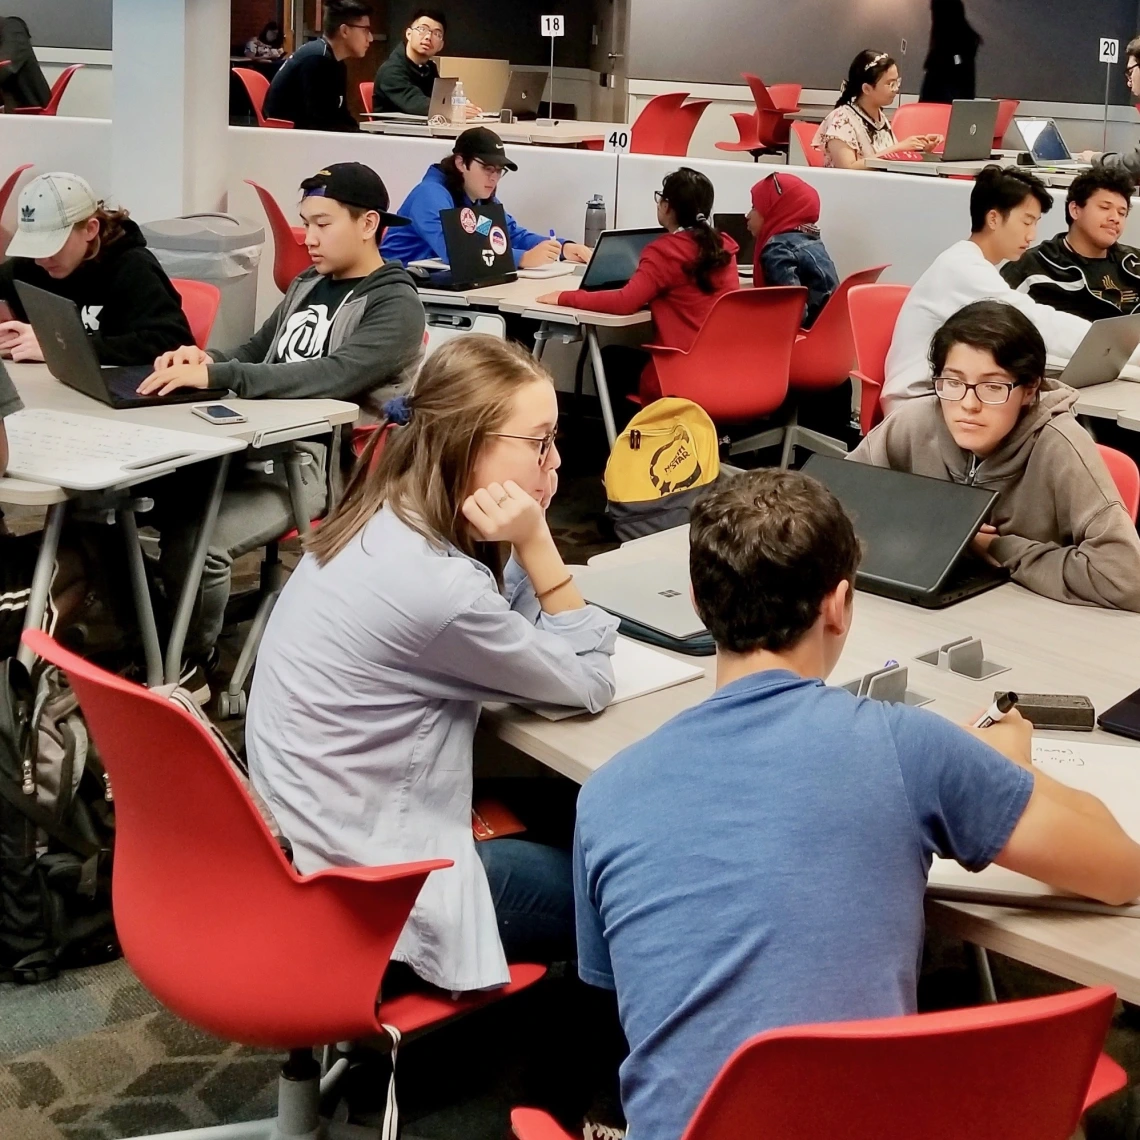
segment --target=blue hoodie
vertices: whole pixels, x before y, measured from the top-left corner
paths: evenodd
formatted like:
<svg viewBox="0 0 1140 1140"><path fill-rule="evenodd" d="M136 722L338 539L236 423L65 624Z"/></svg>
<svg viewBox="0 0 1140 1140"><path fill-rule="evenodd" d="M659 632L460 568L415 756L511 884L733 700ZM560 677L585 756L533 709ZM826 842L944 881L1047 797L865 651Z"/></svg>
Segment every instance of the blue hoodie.
<svg viewBox="0 0 1140 1140"><path fill-rule="evenodd" d="M389 228L382 242L381 253L386 260L397 260L406 265L413 261L437 258L447 261L448 257L440 217L441 211L455 208L456 204L446 186L444 173L437 164L428 169L420 183L412 190L398 210L400 216L410 219L411 225ZM516 266L522 254L544 241L549 240L549 235L536 234L524 228L508 212L505 219ZM469 206L476 205L465 193L462 204ZM497 196L490 201L499 203Z"/></svg>

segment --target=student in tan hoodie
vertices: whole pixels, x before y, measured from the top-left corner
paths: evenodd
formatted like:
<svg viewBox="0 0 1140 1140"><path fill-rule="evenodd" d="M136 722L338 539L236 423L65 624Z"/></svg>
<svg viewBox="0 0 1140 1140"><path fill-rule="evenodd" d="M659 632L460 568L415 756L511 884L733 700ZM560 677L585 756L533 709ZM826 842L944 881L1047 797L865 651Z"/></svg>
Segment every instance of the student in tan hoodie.
<svg viewBox="0 0 1140 1140"><path fill-rule="evenodd" d="M1009 571L1014 581L1040 594L1064 602L1140 611L1140 539L1093 441L1073 414L1077 392L1044 376L1046 352L1041 335L1027 317L1012 306L996 301L979 301L959 310L938 330L931 344L932 394L906 402L865 438L850 458L856 461L998 490L990 521L974 539L974 553Z"/></svg>

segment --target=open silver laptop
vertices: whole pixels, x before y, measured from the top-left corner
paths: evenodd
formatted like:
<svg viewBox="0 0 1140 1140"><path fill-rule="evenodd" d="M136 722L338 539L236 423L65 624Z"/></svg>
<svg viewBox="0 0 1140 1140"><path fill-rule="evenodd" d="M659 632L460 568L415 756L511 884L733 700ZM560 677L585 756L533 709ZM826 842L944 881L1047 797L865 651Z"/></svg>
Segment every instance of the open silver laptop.
<svg viewBox="0 0 1140 1140"><path fill-rule="evenodd" d="M451 98L458 80L454 78L437 78L434 82L427 115L418 115L401 112L368 112L365 117L372 120L417 123L426 123L439 118L449 120Z"/></svg>
<svg viewBox="0 0 1140 1140"><path fill-rule="evenodd" d="M547 79L547 72L511 69L501 109L509 109L515 117L528 118L537 118Z"/></svg>
<svg viewBox="0 0 1140 1140"><path fill-rule="evenodd" d="M1067 365L1060 371L1049 369L1048 374L1055 377L1068 386L1079 389L1116 380L1134 352L1140 344L1140 313L1098 320L1093 323Z"/></svg>
<svg viewBox="0 0 1140 1140"><path fill-rule="evenodd" d="M687 558L671 560L649 561L626 566L583 568L575 571L575 580L586 600L612 613L678 639L687 639L705 632L705 626L692 605Z"/></svg>
<svg viewBox="0 0 1140 1140"><path fill-rule="evenodd" d="M994 131L1000 106L1000 100L983 99L959 100L953 101L944 147L941 154L923 153L923 161L932 162L982 161L991 158Z"/></svg>
<svg viewBox="0 0 1140 1140"><path fill-rule="evenodd" d="M1080 170L1088 168L1089 164L1074 159L1053 118L1015 117L1014 121L1033 160L1035 165L1064 169Z"/></svg>

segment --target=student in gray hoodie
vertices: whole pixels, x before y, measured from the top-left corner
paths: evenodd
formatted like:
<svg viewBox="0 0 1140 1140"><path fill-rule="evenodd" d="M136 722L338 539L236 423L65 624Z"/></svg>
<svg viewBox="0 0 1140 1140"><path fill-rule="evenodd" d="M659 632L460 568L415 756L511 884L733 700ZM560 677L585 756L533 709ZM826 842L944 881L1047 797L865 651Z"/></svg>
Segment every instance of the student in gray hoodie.
<svg viewBox="0 0 1140 1140"><path fill-rule="evenodd" d="M958 311L937 331L930 347L933 394L906 402L864 439L850 457L855 461L998 490L990 521L974 539L974 554L1009 570L1013 580L1040 594L1063 602L1140 611L1140 539L1096 446L1073 413L1077 392L1044 376L1046 352L1040 333L1018 309L998 301L978 301Z"/></svg>
<svg viewBox="0 0 1140 1140"><path fill-rule="evenodd" d="M302 183L301 213L313 266L294 279L280 305L249 341L231 354L186 346L158 357L153 374L140 387L140 393L164 395L185 387L232 391L244 398L334 398L355 401L375 413L384 400L409 384L421 358L426 316L412 280L399 264L382 261L378 247L386 226L408 224L388 211L389 195L379 175L360 163L335 163ZM208 552L200 595L188 639L183 681L201 700L209 699L208 673L223 624L233 559L281 536L293 523L286 481L279 463L269 476L234 463ZM177 590L186 575L209 479L191 468L157 485L152 523L162 532L161 570L170 590ZM302 468L304 505L311 519L326 508L326 449L322 443L303 444L315 460Z"/></svg>

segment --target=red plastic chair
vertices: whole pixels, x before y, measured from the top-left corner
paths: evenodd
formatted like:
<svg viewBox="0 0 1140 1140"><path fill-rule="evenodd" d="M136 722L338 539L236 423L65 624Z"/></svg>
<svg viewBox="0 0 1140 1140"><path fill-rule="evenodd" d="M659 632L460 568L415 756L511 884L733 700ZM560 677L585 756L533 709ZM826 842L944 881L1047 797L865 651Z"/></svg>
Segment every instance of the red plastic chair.
<svg viewBox="0 0 1140 1140"><path fill-rule="evenodd" d="M2 223L3 215L17 183L21 175L26 171L33 168L33 164L21 164L11 172L0 187L0 223ZM3 244L0 249L1 256L10 238L10 234L0 228L0 240Z"/></svg>
<svg viewBox="0 0 1140 1140"><path fill-rule="evenodd" d="M688 97L687 91L654 96L644 107L631 127L630 151L634 153L663 154L671 153L668 149L671 133L675 131L674 120L677 112Z"/></svg>
<svg viewBox="0 0 1140 1140"><path fill-rule="evenodd" d="M269 190L246 178L245 182L255 190L268 219L274 240L274 260L273 273L275 286L284 293L297 275L312 265L312 260L304 243L305 234L304 227L292 227Z"/></svg>
<svg viewBox="0 0 1140 1140"><path fill-rule="evenodd" d="M246 1045L290 1049L289 1078L281 1082L280 1106L296 1134L316 1134L319 1087L310 1045L377 1036L389 1025L407 1034L477 1008L532 984L545 974L543 966L514 966L508 987L452 999L446 993L411 993L378 1003L380 983L391 953L428 873L452 866L440 859L378 867L337 867L302 876L289 864L224 753L202 721L165 698L90 664L37 630L25 634L28 647L63 670L75 692L114 789L117 827L112 889L114 916L123 951L134 973L164 1006L205 1032Z"/></svg>
<svg viewBox="0 0 1140 1140"><path fill-rule="evenodd" d="M892 132L899 141L916 134L938 134L946 137L952 108L951 104L915 102L904 104L895 111L891 121Z"/></svg>
<svg viewBox="0 0 1140 1140"><path fill-rule="evenodd" d="M373 112L374 81L363 81L359 83L359 91L364 107L365 112Z"/></svg>
<svg viewBox="0 0 1140 1140"><path fill-rule="evenodd" d="M1016 99L1001 99L998 113L995 125L992 146L994 150L1002 149L1005 135L1011 124L1020 102Z"/></svg>
<svg viewBox="0 0 1140 1140"><path fill-rule="evenodd" d="M1140 513L1140 469L1131 457L1122 452L1102 444L1097 444L1098 450L1121 496L1122 502L1134 525Z"/></svg>
<svg viewBox="0 0 1140 1140"><path fill-rule="evenodd" d="M826 1136L854 1140L1069 1140L1088 1106L1126 1085L1125 1071L1101 1052L1116 998L1108 986L1042 998L899 1018L783 1028L758 1035L740 1046L724 1065L686 1127L682 1140L738 1140L742 1137L770 1137L782 1140L820 1140ZM517 1140L566 1140L569 1136L548 1115L533 1109L515 1109L510 1120Z"/></svg>
<svg viewBox="0 0 1140 1140"><path fill-rule="evenodd" d="M27 107L13 108L13 113L52 116L56 116L63 96L75 73L86 65L80 64L74 64L65 68L57 78L51 89L48 103L43 107Z"/></svg>
<svg viewBox="0 0 1140 1140"><path fill-rule="evenodd" d="M885 377L885 363L899 312L909 292L907 284L875 284L854 287L847 296L856 361L852 377L861 384L860 425L864 436L882 419L881 392Z"/></svg>
<svg viewBox="0 0 1140 1140"><path fill-rule="evenodd" d="M718 141L714 144L717 149L728 152L737 153L751 153L756 161L765 148L760 140L757 125L759 116L757 112L745 113L738 112L731 115L737 129L738 137L736 141Z"/></svg>
<svg viewBox="0 0 1140 1140"><path fill-rule="evenodd" d="M704 112L712 100L704 99L687 102L677 109L669 126L667 137L665 154L683 157L687 156L691 139Z"/></svg>
<svg viewBox="0 0 1140 1140"><path fill-rule="evenodd" d="M191 330L195 345L205 351L220 306L221 296L220 288L210 283L191 279L172 278L171 282L180 294L183 310Z"/></svg>
<svg viewBox="0 0 1140 1140"><path fill-rule="evenodd" d="M797 136L809 167L823 167L825 163L825 157L822 151L816 148L813 143L818 128L817 124L798 120L790 122L791 131Z"/></svg>
<svg viewBox="0 0 1140 1140"><path fill-rule="evenodd" d="M701 406L717 425L749 423L772 416L786 401L792 348L802 319L808 293L804 287L781 286L740 290L722 295L714 304L689 351L646 344L655 365L663 396L685 397ZM782 443L786 430L779 426L730 444L729 454L739 454Z"/></svg>
<svg viewBox="0 0 1140 1140"><path fill-rule="evenodd" d="M747 73L741 74L749 86L756 106L756 119L757 133L764 149L779 150L788 146L790 122L784 117L786 113L797 109L801 86L792 84L783 84L768 88L760 77ZM777 89L780 94L779 102L774 93Z"/></svg>
<svg viewBox="0 0 1140 1140"><path fill-rule="evenodd" d="M294 127L293 121L273 118L266 118L263 114L263 108L270 84L269 79L261 72L248 68L235 67L231 70L243 84L253 108L258 126L263 128L290 129Z"/></svg>

